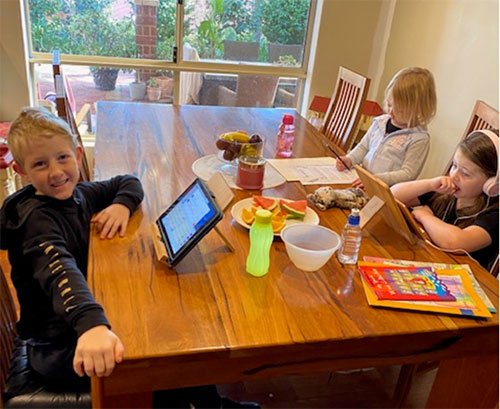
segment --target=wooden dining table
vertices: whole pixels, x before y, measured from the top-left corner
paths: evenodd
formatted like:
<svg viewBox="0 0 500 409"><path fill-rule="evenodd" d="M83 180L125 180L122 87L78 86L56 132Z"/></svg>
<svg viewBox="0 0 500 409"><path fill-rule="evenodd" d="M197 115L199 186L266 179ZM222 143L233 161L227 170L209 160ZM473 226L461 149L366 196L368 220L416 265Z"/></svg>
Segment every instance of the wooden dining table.
<svg viewBox="0 0 500 409"><path fill-rule="evenodd" d="M266 137L264 157L274 157L275 135L284 112L294 115L296 135L293 151L296 157L330 156L324 136L295 111L282 109L166 105L119 102L98 102L97 121L94 180L99 180L126 173L135 174L141 181L146 194L142 206L131 218L125 237L102 241L94 231L90 242L88 279L94 295L104 308L113 330L125 344L124 359L109 377L92 379L92 398L94 407L146 407L151 405L151 391L198 385L225 383L311 372L440 361L440 365L427 403L427 407L494 407L498 400L498 315L485 319L371 307L367 302L356 266L341 265L334 256L317 272L303 272L292 264L279 237L275 237L270 254L270 268L267 275L256 279L244 270L249 247L248 230L233 219L228 207L218 228L235 249L233 253L213 230L173 269L159 262L154 251L151 226L160 215L196 177L190 166L202 156L217 153L215 135L232 130L246 130ZM464 256L443 253L421 241L412 246L379 217L364 227L360 255L433 262L468 264L494 306L498 309L498 281L474 261ZM300 200L319 186L304 186L297 182L289 182L263 191L234 190L235 197L230 205L256 194ZM339 233L346 222L346 210L333 208L318 212L320 223Z"/></svg>

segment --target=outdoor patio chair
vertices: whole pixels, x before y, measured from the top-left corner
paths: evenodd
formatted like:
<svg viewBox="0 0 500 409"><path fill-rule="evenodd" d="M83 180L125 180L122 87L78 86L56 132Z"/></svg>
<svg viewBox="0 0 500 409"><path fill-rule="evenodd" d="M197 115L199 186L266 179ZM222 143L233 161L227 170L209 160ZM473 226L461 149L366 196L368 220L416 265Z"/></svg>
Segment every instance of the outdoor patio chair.
<svg viewBox="0 0 500 409"><path fill-rule="evenodd" d="M228 106L251 107L272 107L276 94L279 78L280 77L266 76L242 75L238 75L236 92L222 85L218 86L218 105Z"/></svg>
<svg viewBox="0 0 500 409"><path fill-rule="evenodd" d="M79 143L82 147L84 146L73 111L68 98L68 93L60 65L60 57L58 51L54 51L52 64L53 68L53 72L55 92L57 113L59 117L64 119L69 124L70 128L76 137ZM87 181L91 180L91 173L87 158L84 149L80 168L81 178L82 180ZM90 106L82 108L86 110L80 114L76 114L79 120L86 115L90 115Z"/></svg>
<svg viewBox="0 0 500 409"><path fill-rule="evenodd" d="M302 62L302 58L303 46L300 44L287 44L269 43L268 50L268 61L271 63L278 63L281 56L292 56L300 66Z"/></svg>
<svg viewBox="0 0 500 409"><path fill-rule="evenodd" d="M337 153L345 153L351 148L355 138L364 102L367 96L370 80L366 77L341 66L339 72L336 85L322 126L321 131L334 145L342 151Z"/></svg>
<svg viewBox="0 0 500 409"><path fill-rule="evenodd" d="M224 60L237 61L251 62L255 62L259 60L259 42L247 42L224 40Z"/></svg>

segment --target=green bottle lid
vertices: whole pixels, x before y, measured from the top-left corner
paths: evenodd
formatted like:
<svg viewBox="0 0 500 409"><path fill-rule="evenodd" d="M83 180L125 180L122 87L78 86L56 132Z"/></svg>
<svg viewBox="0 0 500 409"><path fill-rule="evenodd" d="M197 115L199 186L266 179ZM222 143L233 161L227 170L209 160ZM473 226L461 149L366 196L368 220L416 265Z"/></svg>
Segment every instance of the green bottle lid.
<svg viewBox="0 0 500 409"><path fill-rule="evenodd" d="M264 224L268 224L271 223L273 215L269 210L261 209L260 209L256 211L255 216L255 222Z"/></svg>

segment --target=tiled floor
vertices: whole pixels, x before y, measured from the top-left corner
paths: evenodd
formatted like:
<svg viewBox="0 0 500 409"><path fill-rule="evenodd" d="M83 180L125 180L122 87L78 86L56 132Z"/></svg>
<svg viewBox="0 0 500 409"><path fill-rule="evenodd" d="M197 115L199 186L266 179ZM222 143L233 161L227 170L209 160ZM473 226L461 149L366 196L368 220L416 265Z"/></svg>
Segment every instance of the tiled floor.
<svg viewBox="0 0 500 409"><path fill-rule="evenodd" d="M234 400L258 402L264 409L271 408L385 408L394 407L392 397L399 372L399 367L385 367L372 370L345 374L339 373L325 373L303 376L293 376L281 378L238 383L230 385L220 385L218 389L221 395L227 396ZM409 408L421 408L425 405L436 371L432 371L424 374L420 374L414 379L414 383L404 407Z"/></svg>

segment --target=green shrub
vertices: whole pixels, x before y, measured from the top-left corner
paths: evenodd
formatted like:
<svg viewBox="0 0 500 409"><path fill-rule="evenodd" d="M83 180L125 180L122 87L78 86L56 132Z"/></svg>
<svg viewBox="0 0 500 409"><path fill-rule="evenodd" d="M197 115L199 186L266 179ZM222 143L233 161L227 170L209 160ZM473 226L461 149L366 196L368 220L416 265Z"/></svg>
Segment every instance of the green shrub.
<svg viewBox="0 0 500 409"><path fill-rule="evenodd" d="M262 32L269 42L284 44L303 44L305 38L309 5L309 0L263 0L262 9Z"/></svg>
<svg viewBox="0 0 500 409"><path fill-rule="evenodd" d="M71 3L66 0L46 0L42 1L30 0L30 14L32 30L32 40L34 51L51 52L55 49L59 49L61 53L74 54L125 57L136 57L135 28L132 18L117 21L111 18L111 5L114 0L79 0Z"/></svg>

